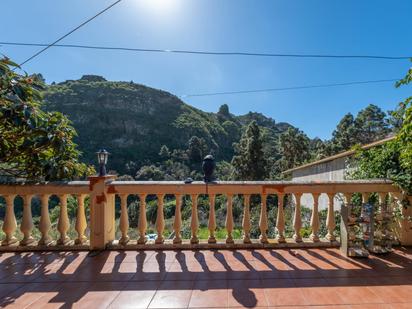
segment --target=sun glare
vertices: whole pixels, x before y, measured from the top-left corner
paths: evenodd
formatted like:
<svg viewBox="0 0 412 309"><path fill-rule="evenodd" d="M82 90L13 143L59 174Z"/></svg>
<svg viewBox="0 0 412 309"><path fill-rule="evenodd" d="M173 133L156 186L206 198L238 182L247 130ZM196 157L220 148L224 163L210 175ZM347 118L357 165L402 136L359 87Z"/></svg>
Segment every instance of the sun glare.
<svg viewBox="0 0 412 309"><path fill-rule="evenodd" d="M177 4L177 0L143 0L140 7L144 7L146 10L162 14L168 14L172 13L172 11L176 9Z"/></svg>

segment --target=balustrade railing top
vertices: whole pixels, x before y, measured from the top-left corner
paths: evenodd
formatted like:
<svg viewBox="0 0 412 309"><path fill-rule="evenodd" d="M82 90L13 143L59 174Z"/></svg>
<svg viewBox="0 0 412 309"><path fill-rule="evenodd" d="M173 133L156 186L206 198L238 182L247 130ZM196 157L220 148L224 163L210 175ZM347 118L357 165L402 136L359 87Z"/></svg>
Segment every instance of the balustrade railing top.
<svg viewBox="0 0 412 309"><path fill-rule="evenodd" d="M187 184L177 181L114 181L110 182L109 187L116 193L125 193L131 190L138 190L148 194L172 193L193 194L270 194L285 193L283 194L294 193L352 193L356 192L360 193L365 192L399 192L399 189L395 187L391 181L380 179L374 180L356 180L334 181L236 181L219 181L208 183L198 181Z"/></svg>

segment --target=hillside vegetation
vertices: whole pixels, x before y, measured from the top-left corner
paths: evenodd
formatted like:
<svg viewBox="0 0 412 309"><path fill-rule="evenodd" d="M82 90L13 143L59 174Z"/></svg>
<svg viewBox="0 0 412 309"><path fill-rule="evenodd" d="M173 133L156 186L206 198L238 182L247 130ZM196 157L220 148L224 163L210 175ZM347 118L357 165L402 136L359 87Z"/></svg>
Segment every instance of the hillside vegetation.
<svg viewBox="0 0 412 309"><path fill-rule="evenodd" d="M217 113L207 113L186 104L177 97L167 92L155 89L131 82L117 82L107 81L102 77L91 75L87 75L78 80L69 80L61 83L48 86L45 92L45 105L48 110L58 111L68 116L76 130L78 134L76 141L83 153L83 160L88 163L95 163L95 153L98 149L103 147L111 152L110 168L121 174L135 175L142 166L158 163L163 159L160 153L162 146L166 146L171 155L178 157L183 161L192 159L193 164L199 166L199 158L184 158L192 143L198 143L202 151L201 156L211 153L215 155L217 161L230 161L233 156L233 143L238 141L245 127L254 119L262 128L265 140L274 142L265 149L273 154L278 153L276 148L279 135L293 126L286 123L277 123L272 119L258 113L250 113L240 116L235 116L229 112L227 105L223 105Z"/></svg>
<svg viewBox="0 0 412 309"><path fill-rule="evenodd" d="M281 172L307 162L346 150L358 144L365 144L385 137L399 126L399 119L371 104L356 115L346 114L338 124L332 135L331 140L309 139L305 133L287 123L278 123L274 120L259 113L253 112L238 116L232 114L224 103L216 113L205 112L188 105L174 95L167 92L131 82L107 81L104 77L93 75L86 75L78 80L71 80L46 86L44 93L45 109L61 112L71 120L78 135L75 140L83 154L81 158L86 164L96 164L95 153L99 148L105 148L112 154L109 163L109 168L120 175L124 175L123 179L154 180L182 180L186 178L201 179L201 163L204 156L210 153L215 156L217 163L217 175L221 180L238 179L240 174L245 179L254 179L250 169L256 161L262 161L259 180L270 179L279 179L283 177ZM251 148L255 144L262 148L253 154ZM247 132L246 128L253 123L255 127ZM244 167L243 173L237 173Z"/></svg>

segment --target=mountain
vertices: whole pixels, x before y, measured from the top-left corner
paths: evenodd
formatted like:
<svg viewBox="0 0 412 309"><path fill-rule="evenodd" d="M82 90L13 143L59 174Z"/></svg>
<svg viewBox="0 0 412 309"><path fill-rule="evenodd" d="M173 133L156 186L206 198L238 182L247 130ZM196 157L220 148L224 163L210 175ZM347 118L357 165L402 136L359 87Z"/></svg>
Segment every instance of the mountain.
<svg viewBox="0 0 412 309"><path fill-rule="evenodd" d="M213 153L218 161L223 160L230 161L233 155L232 143L238 141L243 129L250 121L255 120L263 128L268 139L277 141L277 136L292 126L286 123L277 123L272 119L258 113L251 112L245 115L237 116L230 113L227 105L223 105L217 113L208 113L195 108L185 103L174 95L167 92L131 82L122 82L108 81L101 76L91 75L86 75L78 80L69 80L48 86L44 94L46 109L61 112L69 117L78 133L76 140L83 155L83 161L90 163L95 163L95 152L101 148L105 148L112 154L110 158L110 168L122 174L128 172L127 165L132 161L137 167L158 162L160 149L164 144L171 150L186 150L191 137L196 136L204 140L207 150Z"/></svg>

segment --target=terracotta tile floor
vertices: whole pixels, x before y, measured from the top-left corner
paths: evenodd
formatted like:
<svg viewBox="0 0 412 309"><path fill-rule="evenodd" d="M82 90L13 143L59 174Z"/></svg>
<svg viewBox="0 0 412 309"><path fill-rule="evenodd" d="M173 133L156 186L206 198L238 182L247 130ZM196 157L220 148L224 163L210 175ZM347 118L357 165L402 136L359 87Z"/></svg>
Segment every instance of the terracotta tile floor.
<svg viewBox="0 0 412 309"><path fill-rule="evenodd" d="M263 250L133 251L108 251L90 258L86 252L0 253L0 307L33 308L189 308L323 308L412 308L412 249L399 248L389 255L373 256L368 259L350 259L342 256L337 249Z"/></svg>

